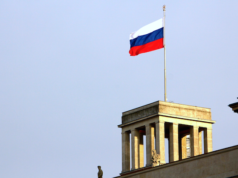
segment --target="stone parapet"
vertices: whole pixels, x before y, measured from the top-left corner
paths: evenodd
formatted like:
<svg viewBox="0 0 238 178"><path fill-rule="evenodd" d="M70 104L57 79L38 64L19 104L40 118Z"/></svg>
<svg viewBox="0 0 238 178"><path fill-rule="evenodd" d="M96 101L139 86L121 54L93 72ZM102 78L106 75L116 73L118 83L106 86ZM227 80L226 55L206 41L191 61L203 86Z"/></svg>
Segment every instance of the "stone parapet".
<svg viewBox="0 0 238 178"><path fill-rule="evenodd" d="M208 108L193 106L181 104L167 102L161 101L157 101L152 103L136 108L122 113L122 124L130 123L131 122L142 119L143 118L153 117L162 114L177 115L175 116L188 117L203 120L211 120L211 110Z"/></svg>

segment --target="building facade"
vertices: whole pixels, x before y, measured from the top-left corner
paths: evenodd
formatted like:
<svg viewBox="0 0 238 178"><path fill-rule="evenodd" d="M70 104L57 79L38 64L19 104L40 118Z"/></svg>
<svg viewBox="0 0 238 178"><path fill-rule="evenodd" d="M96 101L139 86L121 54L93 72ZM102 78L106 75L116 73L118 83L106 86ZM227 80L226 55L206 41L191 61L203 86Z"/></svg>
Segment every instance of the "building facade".
<svg viewBox="0 0 238 178"><path fill-rule="evenodd" d="M122 123L118 126L122 131L122 171L119 177L137 178L170 177L210 177L214 175L215 170L223 176L231 176L238 175L238 146L214 152L212 146L212 124L216 123L211 119L211 110L208 108L199 107L160 101L152 103L122 113ZM157 166L153 167L151 162L152 152L155 149L160 156L160 161ZM221 169L219 164L223 165L223 161L230 166ZM168 151L169 160L166 164L165 157L165 152ZM168 150L165 150L165 139L168 139Z"/></svg>

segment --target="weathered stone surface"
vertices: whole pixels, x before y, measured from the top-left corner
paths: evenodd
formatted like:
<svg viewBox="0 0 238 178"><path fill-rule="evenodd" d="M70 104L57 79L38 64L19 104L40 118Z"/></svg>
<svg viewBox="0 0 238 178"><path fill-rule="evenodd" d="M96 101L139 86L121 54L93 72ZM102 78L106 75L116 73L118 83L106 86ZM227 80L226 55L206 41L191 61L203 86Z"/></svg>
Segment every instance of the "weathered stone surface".
<svg viewBox="0 0 238 178"><path fill-rule="evenodd" d="M160 155L156 153L156 151L154 148L152 151L152 156L151 161L152 167L154 167L160 165Z"/></svg>
<svg viewBox="0 0 238 178"><path fill-rule="evenodd" d="M201 131L204 131L204 152L208 153L212 151L212 125L216 122L211 120L211 113L210 109L166 102L159 101L123 113L122 120L123 124L117 126L122 129L122 173L126 173L136 170L144 169L144 149L146 153L146 169L156 164L151 164L151 153L154 148L160 156L160 165L165 164L165 139L169 138L169 159L170 163L179 161L181 159L187 159L186 148L186 135L190 134L191 144L191 156L196 156L202 154ZM144 148L143 136L144 134L146 137L145 147ZM204 115L198 114L202 112L206 113ZM200 119L196 116L202 117ZM130 170L130 165L131 163L131 171ZM130 152L130 147L131 149L131 155Z"/></svg>
<svg viewBox="0 0 238 178"><path fill-rule="evenodd" d="M156 150L159 155L160 153L160 162L161 164L165 164L165 138L164 140L165 136L164 125L165 123L163 121L159 121L155 124L156 128L156 149L158 150Z"/></svg>
<svg viewBox="0 0 238 178"><path fill-rule="evenodd" d="M169 153L170 157L169 158L170 162L177 161L179 158L179 154L178 139L178 124L174 123L171 123L169 127L170 127L169 136L170 134L169 139L170 137L169 142Z"/></svg>
<svg viewBox="0 0 238 178"><path fill-rule="evenodd" d="M158 114L158 106L151 106L153 107L142 109L144 110L137 111L133 113L126 115L122 116L122 124L126 123L139 119L146 117L152 116L153 115Z"/></svg>
<svg viewBox="0 0 238 178"><path fill-rule="evenodd" d="M179 138L179 149L180 147L179 152L179 160L187 158L187 149L186 145L187 147L186 143L187 135L181 135Z"/></svg>
<svg viewBox="0 0 238 178"><path fill-rule="evenodd" d="M146 166L151 166L151 161L152 151L154 147L154 127L149 124L147 125L146 126Z"/></svg>
<svg viewBox="0 0 238 178"><path fill-rule="evenodd" d="M122 132L122 172L125 172L130 170L130 137L129 132Z"/></svg>
<svg viewBox="0 0 238 178"><path fill-rule="evenodd" d="M122 124L128 123L134 121L144 118L148 117L152 117L156 115L160 115L160 113L172 115L188 117L199 119L202 119L211 120L211 110L208 108L199 107L195 106L184 105L182 104L172 103L160 101L156 101L156 102L140 107L124 112L123 111L122 118Z"/></svg>
<svg viewBox="0 0 238 178"><path fill-rule="evenodd" d="M232 147L212 152L202 155L186 159L168 164L166 164L152 168L139 171L132 172L129 174L122 175L117 178L153 178L157 177L162 178L174 177L179 178L219 178L232 177L238 175L238 145Z"/></svg>
<svg viewBox="0 0 238 178"><path fill-rule="evenodd" d="M140 168L139 167L139 133L137 129L133 129L131 132L131 137L132 147L131 145L132 153L132 170Z"/></svg>
<svg viewBox="0 0 238 178"><path fill-rule="evenodd" d="M190 142L191 156L195 156L199 155L199 136L198 127L194 126L193 125L190 129Z"/></svg>

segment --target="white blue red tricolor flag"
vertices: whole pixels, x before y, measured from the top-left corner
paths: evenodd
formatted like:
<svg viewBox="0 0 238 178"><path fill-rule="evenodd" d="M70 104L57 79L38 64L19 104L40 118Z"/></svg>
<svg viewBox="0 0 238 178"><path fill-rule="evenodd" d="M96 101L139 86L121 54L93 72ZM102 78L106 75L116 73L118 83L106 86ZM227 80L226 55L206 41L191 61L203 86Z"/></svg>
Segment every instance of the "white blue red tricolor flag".
<svg viewBox="0 0 238 178"><path fill-rule="evenodd" d="M130 34L130 50L129 52L131 56L135 56L140 54L156 50L164 47L163 41L164 35L164 31L163 18L160 19L141 28L137 31L133 33Z"/></svg>

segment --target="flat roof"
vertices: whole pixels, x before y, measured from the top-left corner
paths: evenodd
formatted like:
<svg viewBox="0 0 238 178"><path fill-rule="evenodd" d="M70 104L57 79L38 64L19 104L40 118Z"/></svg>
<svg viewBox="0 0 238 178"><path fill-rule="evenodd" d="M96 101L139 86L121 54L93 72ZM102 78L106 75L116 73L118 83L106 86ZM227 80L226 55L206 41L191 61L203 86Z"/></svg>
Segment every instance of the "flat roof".
<svg viewBox="0 0 238 178"><path fill-rule="evenodd" d="M123 115L130 114L130 113L135 112L138 110L144 109L154 106L158 105L160 102L163 103L161 102L166 103L177 104L183 106L195 107L199 108L210 109L212 108L202 107L196 106L184 104L171 102L167 102L158 100L158 101L153 102L142 106L138 107L122 112Z"/></svg>

